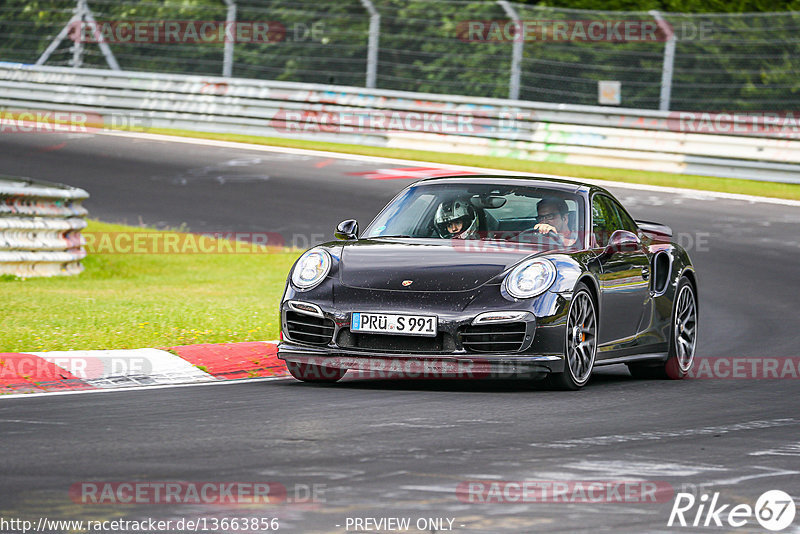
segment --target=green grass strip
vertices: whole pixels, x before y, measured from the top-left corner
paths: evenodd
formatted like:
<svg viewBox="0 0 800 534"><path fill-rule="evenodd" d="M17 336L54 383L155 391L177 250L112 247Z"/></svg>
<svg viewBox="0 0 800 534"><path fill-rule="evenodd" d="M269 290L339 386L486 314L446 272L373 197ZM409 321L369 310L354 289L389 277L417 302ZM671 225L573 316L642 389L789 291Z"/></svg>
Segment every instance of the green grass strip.
<svg viewBox="0 0 800 534"><path fill-rule="evenodd" d="M0 334L0 352L11 352L92 349L122 349L202 343L240 342L277 339L279 330L278 308L287 274L299 251L249 248L245 253L188 253L168 254L92 253L83 261L86 270L78 276L18 279L6 276L0 280L0 314L3 318ZM90 221L86 232L157 232L154 230ZM220 246L218 250L225 251L230 247ZM103 241L97 241L94 248L101 246Z"/></svg>

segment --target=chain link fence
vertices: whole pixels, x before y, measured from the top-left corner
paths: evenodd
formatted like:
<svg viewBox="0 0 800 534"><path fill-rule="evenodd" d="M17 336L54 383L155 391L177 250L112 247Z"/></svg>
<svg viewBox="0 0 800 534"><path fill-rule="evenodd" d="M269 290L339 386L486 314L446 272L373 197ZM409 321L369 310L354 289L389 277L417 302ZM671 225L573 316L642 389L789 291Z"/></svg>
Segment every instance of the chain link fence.
<svg viewBox="0 0 800 534"><path fill-rule="evenodd" d="M498 1L411 0L208 0L155 2L122 0L6 0L0 8L0 60L19 63L110 68L134 71L197 74L357 86L383 89L519 99L546 102L593 105L614 102L629 108L707 111L788 111L800 105L800 12L694 15L673 13L592 11L551 8ZM202 23L210 23L216 39L184 35L190 29L197 30ZM163 33L166 22L178 24L179 38L165 40ZM610 86L609 102L599 101L600 81L619 82ZM89 39L78 37L73 26L94 29ZM135 34L137 26L150 25L150 30ZM119 28L128 28L128 34L120 36Z"/></svg>

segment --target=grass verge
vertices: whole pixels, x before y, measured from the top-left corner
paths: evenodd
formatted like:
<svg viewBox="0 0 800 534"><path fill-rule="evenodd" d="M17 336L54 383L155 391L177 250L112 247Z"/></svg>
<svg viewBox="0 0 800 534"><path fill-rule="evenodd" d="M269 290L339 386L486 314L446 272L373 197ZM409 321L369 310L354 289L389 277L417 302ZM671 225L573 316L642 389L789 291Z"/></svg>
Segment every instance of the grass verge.
<svg viewBox="0 0 800 534"><path fill-rule="evenodd" d="M299 251L267 249L249 253L183 254L96 254L91 250L84 261L85 271L78 276L0 280L0 315L3 327L0 331L0 352L11 352L89 349L121 349L203 343L238 342L277 339L279 330L278 307L287 274ZM154 232L154 230L90 221L86 232Z"/></svg>
<svg viewBox="0 0 800 534"><path fill-rule="evenodd" d="M224 134L168 129L150 129L147 133L152 133L276 146L394 158L455 165L460 165L523 172L552 174L582 178L672 187L800 200L800 184L792 184L691 175L682 175L667 173L575 165L553 162L541 162L502 157L494 157L378 147L272 137L263 137L234 134Z"/></svg>

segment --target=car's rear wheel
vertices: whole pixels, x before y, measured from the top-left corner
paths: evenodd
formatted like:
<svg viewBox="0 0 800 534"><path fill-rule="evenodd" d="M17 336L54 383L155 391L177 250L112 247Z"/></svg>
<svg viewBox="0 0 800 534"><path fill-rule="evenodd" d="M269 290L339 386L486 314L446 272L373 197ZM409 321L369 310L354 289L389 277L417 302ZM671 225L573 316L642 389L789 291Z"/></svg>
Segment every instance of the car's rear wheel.
<svg viewBox="0 0 800 534"><path fill-rule="evenodd" d="M687 278L681 278L675 294L670 332L670 341L668 359L664 362L656 365L640 364L628 364L630 372L636 378L682 379L687 375L693 364L697 337L697 301L695 289Z"/></svg>
<svg viewBox="0 0 800 534"><path fill-rule="evenodd" d="M332 383L341 379L346 373L345 369L334 368L313 364L293 362L286 361L286 365L291 375L295 378L302 381L312 383Z"/></svg>
<svg viewBox="0 0 800 534"><path fill-rule="evenodd" d="M596 305L591 293L585 284L579 283L575 289L568 313L566 329L566 338L564 360L564 372L551 375L550 380L552 384L563 389L574 390L580 389L589 381L595 361L597 345L597 320Z"/></svg>

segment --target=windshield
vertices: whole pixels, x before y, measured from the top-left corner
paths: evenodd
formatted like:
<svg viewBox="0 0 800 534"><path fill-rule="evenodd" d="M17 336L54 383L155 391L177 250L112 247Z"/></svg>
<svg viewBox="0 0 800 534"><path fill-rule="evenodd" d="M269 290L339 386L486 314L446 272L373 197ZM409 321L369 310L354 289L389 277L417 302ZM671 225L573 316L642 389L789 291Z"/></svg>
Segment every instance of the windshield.
<svg viewBox="0 0 800 534"><path fill-rule="evenodd" d="M364 232L363 238L400 237L443 239L468 239L549 243L555 246L579 246L584 226L582 200L579 195L545 188L518 186L502 186L482 184L423 184L409 188L391 202Z"/></svg>

